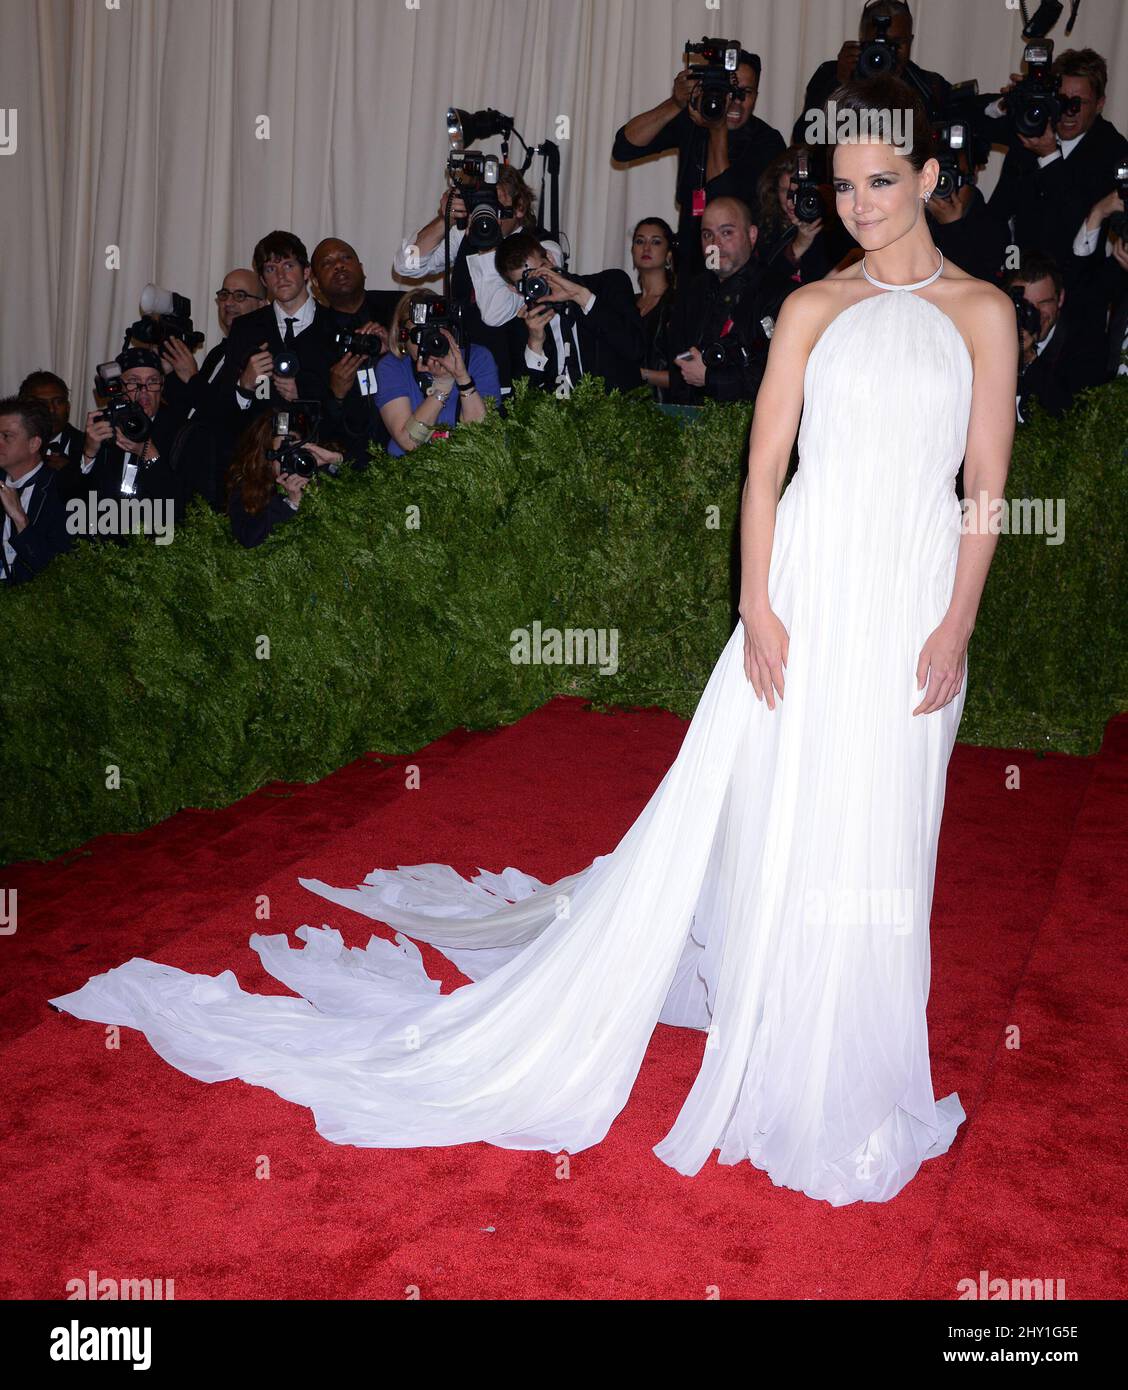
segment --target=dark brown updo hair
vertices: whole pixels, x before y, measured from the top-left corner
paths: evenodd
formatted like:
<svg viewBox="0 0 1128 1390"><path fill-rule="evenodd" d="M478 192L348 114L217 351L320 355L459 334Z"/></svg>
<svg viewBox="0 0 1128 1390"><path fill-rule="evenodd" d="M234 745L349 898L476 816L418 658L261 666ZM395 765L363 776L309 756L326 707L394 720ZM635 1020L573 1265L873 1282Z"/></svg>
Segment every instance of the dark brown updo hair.
<svg viewBox="0 0 1128 1390"><path fill-rule="evenodd" d="M877 112L907 111L911 113L912 145L905 156L916 172L920 172L929 158L935 157L935 145L930 121L921 97L914 88L900 79L887 74L871 78L852 81L837 88L827 100L827 107L833 100L836 111ZM830 173L833 174L833 146L830 147Z"/></svg>

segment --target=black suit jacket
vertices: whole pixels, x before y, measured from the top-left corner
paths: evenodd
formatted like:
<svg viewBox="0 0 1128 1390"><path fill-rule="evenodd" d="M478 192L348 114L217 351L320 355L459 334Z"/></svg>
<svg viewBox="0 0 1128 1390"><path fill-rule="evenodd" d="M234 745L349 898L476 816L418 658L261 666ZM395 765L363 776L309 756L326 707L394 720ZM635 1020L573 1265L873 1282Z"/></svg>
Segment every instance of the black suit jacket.
<svg viewBox="0 0 1128 1390"><path fill-rule="evenodd" d="M16 532L13 524L9 540L16 557L9 576L0 582L15 584L27 582L43 570L56 555L71 548L73 541L66 525L66 506L59 487L57 474L44 464L34 481L31 498L26 509L28 524L22 532ZM4 554L0 550L0 571L5 568Z"/></svg>
<svg viewBox="0 0 1128 1390"><path fill-rule="evenodd" d="M670 400L679 404L701 405L705 399L721 401L755 400L765 367L770 342L760 322L765 317L776 318L783 300L798 286L785 269L779 269L780 256L767 268L754 258L725 281L709 270L696 277L679 295L669 329L670 371ZM688 386L674 358L691 347L703 348L722 340L723 329L730 319L732 327L724 337L746 348L747 360L744 365L708 366L704 388Z"/></svg>
<svg viewBox="0 0 1128 1390"><path fill-rule="evenodd" d="M246 408L240 408L236 395L236 384L250 356L259 350L262 343L276 358L284 346L273 305L269 304L252 313L241 316L233 322L228 338L224 366L214 386L215 409L224 427L238 436L263 410L284 407L285 401L272 388L268 399L254 399ZM328 393L328 372L335 358L330 354L332 331L329 325L330 312L324 305L316 304L313 322L295 338L295 350L299 363L296 383L300 400L318 400L324 406Z"/></svg>
<svg viewBox="0 0 1128 1390"><path fill-rule="evenodd" d="M566 343L573 334L577 338L583 374L603 377L607 389L629 390L643 386L640 370L646 350L644 331L629 277L623 270L611 269L591 275L569 275L565 278L590 288L597 298L586 316L577 305L569 303L561 325ZM550 327L546 330L543 351L549 362L541 371L530 370L525 361L528 334L525 320L515 317L507 326L514 379L525 375L540 389L555 391L562 366L558 361L555 338ZM572 370L573 382L582 374Z"/></svg>
<svg viewBox="0 0 1128 1390"><path fill-rule="evenodd" d="M1051 339L1040 355L1020 371L1018 383L1019 409L1024 420L1029 420L1028 405L1033 398L1052 416L1059 417L1069 409L1077 393L1089 387L1101 384L1105 379L1105 341L1101 335L1084 331L1084 324L1069 314L1066 301Z"/></svg>
<svg viewBox="0 0 1128 1390"><path fill-rule="evenodd" d="M1074 239L1092 205L1115 188L1115 164L1128 157L1128 140L1099 114L1087 133L1067 158L1059 157L1040 168L1037 156L1020 144L1016 136L1005 158L999 180L987 204L991 212L1005 223L1014 218L1014 240L1023 250L1039 250L1055 259L1068 284L1073 283L1081 268L1071 250Z"/></svg>
<svg viewBox="0 0 1128 1390"><path fill-rule="evenodd" d="M979 188L972 189L972 198L963 216L955 222L941 222L928 212L928 225L934 241L943 256L974 277L996 283L1003 268L1009 239L1008 227L991 211Z"/></svg>
<svg viewBox="0 0 1128 1390"><path fill-rule="evenodd" d="M385 449L389 437L379 412L376 396L376 367L379 357L374 356L361 366L349 391L343 399L337 399L329 388L327 375L323 411L322 440L337 443L354 467L366 467L369 462L369 446L374 443L381 451ZM389 305L389 293L385 291L366 291L362 308L350 315L330 309L311 327L325 336L325 357L330 368L344 355L335 340L336 333L344 329L359 330L366 322L375 322L390 329L389 310L394 314L394 305Z"/></svg>

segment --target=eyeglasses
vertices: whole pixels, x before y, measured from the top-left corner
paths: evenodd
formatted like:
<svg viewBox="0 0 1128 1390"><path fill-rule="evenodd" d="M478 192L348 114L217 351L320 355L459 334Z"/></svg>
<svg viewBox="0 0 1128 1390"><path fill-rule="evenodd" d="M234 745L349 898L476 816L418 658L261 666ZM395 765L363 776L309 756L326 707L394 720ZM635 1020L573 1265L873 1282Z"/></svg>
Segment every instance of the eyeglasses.
<svg viewBox="0 0 1128 1390"><path fill-rule="evenodd" d="M215 302L222 304L230 299L238 304L242 304L248 299L263 300L265 296L242 290L228 290L223 288L215 292Z"/></svg>
<svg viewBox="0 0 1128 1390"><path fill-rule="evenodd" d="M123 388L128 395L137 395L142 393L159 394L164 383L160 381L141 382L123 382Z"/></svg>

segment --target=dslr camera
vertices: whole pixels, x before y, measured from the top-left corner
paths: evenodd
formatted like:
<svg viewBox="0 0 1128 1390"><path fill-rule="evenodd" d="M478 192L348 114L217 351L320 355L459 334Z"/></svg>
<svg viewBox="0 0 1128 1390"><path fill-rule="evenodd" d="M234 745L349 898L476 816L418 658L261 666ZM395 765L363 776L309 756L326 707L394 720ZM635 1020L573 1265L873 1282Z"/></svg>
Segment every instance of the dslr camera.
<svg viewBox="0 0 1128 1390"><path fill-rule="evenodd" d="M1015 306L1017 323L1021 342L1021 333L1030 332L1037 341L1041 326L1041 320L1037 307L1025 299L1023 287L1018 284L1009 288L1009 293Z"/></svg>
<svg viewBox="0 0 1128 1390"><path fill-rule="evenodd" d="M517 287L518 291L527 307L531 307L540 300L545 298L552 292L549 283L541 276L527 270L522 273Z"/></svg>
<svg viewBox="0 0 1128 1390"><path fill-rule="evenodd" d="M351 330L340 330L335 333L335 342L342 356L349 353L362 356L379 357L384 349L381 340L376 334L367 335Z"/></svg>
<svg viewBox="0 0 1128 1390"><path fill-rule="evenodd" d="M94 419L107 422L115 431L120 430L123 436L132 442L143 443L151 437L153 421L139 404L127 398L121 378L123 371L117 362L112 360L96 367L95 392L106 401L105 409L95 414Z"/></svg>
<svg viewBox="0 0 1128 1390"><path fill-rule="evenodd" d="M744 89L737 82L736 74L740 61L741 45L739 41L703 38L699 43L686 42L684 49L687 64L695 74L696 82L689 104L707 123L714 124L725 118L732 98L744 96ZM699 56L705 61L697 64L689 64L690 55Z"/></svg>
<svg viewBox="0 0 1128 1390"><path fill-rule="evenodd" d="M311 479L322 467L313 454L302 446L315 441L318 430L320 406L317 401L295 401L283 409L273 411L273 434L282 438L278 448L267 450L266 459L280 463L280 475L297 475ZM335 476L340 472L337 464L329 464L323 470Z"/></svg>
<svg viewBox="0 0 1128 1390"><path fill-rule="evenodd" d="M411 307L411 325L408 331L408 340L418 346L420 363L426 359L445 357L449 350L449 343L441 330L445 329L455 335L455 324L450 315L448 303L444 298L413 303Z"/></svg>
<svg viewBox="0 0 1128 1390"><path fill-rule="evenodd" d="M1115 235L1123 241L1128 241L1128 162L1121 161L1116 165L1115 176L1116 188L1123 206L1122 210L1114 214L1108 219L1107 226L1108 232Z"/></svg>
<svg viewBox="0 0 1128 1390"><path fill-rule="evenodd" d="M973 159L970 128L963 122L941 122L932 126L937 149L937 158L940 165L940 170L934 192L935 197L948 198L964 186L973 185L976 181L972 171ZM960 166L959 155L966 151L969 171L965 172Z"/></svg>
<svg viewBox="0 0 1128 1390"><path fill-rule="evenodd" d="M811 175L808 155L806 150L800 150L796 157L796 172L794 186L794 207L796 216L800 222L811 224L823 216L824 210L819 184Z"/></svg>
<svg viewBox="0 0 1128 1390"><path fill-rule="evenodd" d="M467 232L467 249L472 252L488 250L497 247L503 239L500 222L500 207L497 196L497 188L500 166L497 156L460 150L451 152L448 158L448 170L454 190L460 194L467 208L467 218L457 220L455 225Z"/></svg>
<svg viewBox="0 0 1128 1390"><path fill-rule="evenodd" d="M141 317L126 329L123 347L135 343L154 348L158 352L167 340L174 338L181 340L192 353L198 351L204 343L204 334L195 331L192 320L190 299L151 283L142 290L139 306Z"/></svg>
<svg viewBox="0 0 1128 1390"><path fill-rule="evenodd" d="M858 79L866 79L892 73L897 61L897 47L888 37L888 29L892 22L892 15L874 17L875 37L862 45L860 49L854 75Z"/></svg>
<svg viewBox="0 0 1128 1390"><path fill-rule="evenodd" d="M1053 41L1045 40L1026 45L1023 56L1028 70L1020 81L1006 96L1007 109L1012 115L1016 131L1021 135L1031 138L1042 137L1049 123L1055 125L1065 111L1075 115L1080 109L1080 97L1064 98L1060 97L1061 77L1052 73Z"/></svg>
<svg viewBox="0 0 1128 1390"><path fill-rule="evenodd" d="M749 364L752 359L748 349L738 340L729 335L701 348L701 354L706 368L721 368L726 366L743 367Z"/></svg>

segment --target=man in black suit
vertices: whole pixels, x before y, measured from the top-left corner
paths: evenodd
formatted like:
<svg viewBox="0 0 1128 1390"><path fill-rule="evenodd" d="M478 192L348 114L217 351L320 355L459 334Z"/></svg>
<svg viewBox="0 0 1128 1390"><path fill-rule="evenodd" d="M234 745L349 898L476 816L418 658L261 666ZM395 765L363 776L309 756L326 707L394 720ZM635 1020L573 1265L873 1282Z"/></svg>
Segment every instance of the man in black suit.
<svg viewBox="0 0 1128 1390"><path fill-rule="evenodd" d="M57 474L48 467L43 454L55 420L35 399L12 397L0 400L0 488L0 582L11 585L26 582L42 571L54 556L70 548L72 542L66 526L65 506L58 489Z"/></svg>
<svg viewBox="0 0 1128 1390"><path fill-rule="evenodd" d="M261 413L296 399L325 401L329 391L329 310L314 300L309 289L311 271L307 250L299 238L287 231L274 231L257 243L252 263L268 294L271 303L233 321L225 362L215 384L217 409L224 413L226 427L237 435ZM286 364L288 369L280 374L277 368Z"/></svg>
<svg viewBox="0 0 1128 1390"><path fill-rule="evenodd" d="M324 326L328 336L326 347L330 362L324 417L326 437L335 438L354 467L366 467L370 461L369 446L374 443L381 452L385 450L389 437L378 408L376 363L388 347L388 294L366 290L366 273L354 248L342 239L329 237L320 242L311 256L311 282L330 311ZM336 339L338 333L349 331L379 339L379 350L373 355L342 350Z"/></svg>
<svg viewBox="0 0 1128 1390"><path fill-rule="evenodd" d="M641 365L645 355L644 331L629 277L622 270L612 269L585 276L565 275L557 269L539 240L528 231L506 238L496 250L496 270L517 295L523 274L542 278L549 291L533 304L523 304L508 327L511 337L510 359L516 376L525 375L539 388L567 396L583 375L602 376L607 390L627 391L642 386Z"/></svg>
<svg viewBox="0 0 1128 1390"><path fill-rule="evenodd" d="M115 428L95 410L87 414L83 455L78 482L66 501L76 498L84 503L86 526L79 529L81 534L119 539L125 534L120 504L128 499L160 505L162 516L172 515L178 520L183 512L183 496L177 472L178 439L184 422L184 408L170 406L163 401L164 374L161 359L150 347L128 347L114 359L121 368L121 381L125 398L144 412L150 422L146 439L131 439L119 428ZM100 521L108 511L100 506L107 498L116 505L107 521Z"/></svg>
<svg viewBox="0 0 1128 1390"><path fill-rule="evenodd" d="M225 511L224 475L236 442L235 417L219 393L219 382L228 357L230 328L237 319L254 312L267 298L263 284L254 270L239 268L228 272L215 296L222 338L207 354L201 366L180 339L169 338L159 351L166 376L164 396L167 403L186 416L191 425L180 460L181 488L184 502L198 494L216 511Z"/></svg>
<svg viewBox="0 0 1128 1390"><path fill-rule="evenodd" d="M1091 208L1116 185L1116 165L1128 158L1128 140L1101 116L1107 85L1106 61L1091 49L1065 51L1053 62L1053 73L1061 77L1061 98L1078 109L1064 112L1056 124L1048 123L1041 137L1026 137L1014 131L997 185L988 203L989 210L1012 227L1012 240L1019 245L1038 247L1063 269L1066 286L1071 287L1080 269L1072 257L1073 243Z"/></svg>
<svg viewBox="0 0 1128 1390"><path fill-rule="evenodd" d="M48 412L54 432L44 449L45 460L53 469L62 469L69 465L76 467L81 458L83 439L82 432L70 424L70 395L68 386L58 375L46 370L38 370L29 374L20 385L17 393L20 398L38 401Z"/></svg>
<svg viewBox="0 0 1128 1390"><path fill-rule="evenodd" d="M681 290L671 318L668 337L670 360L670 399L673 403L699 405L707 399L719 401L755 400L765 368L770 339L762 320L775 320L783 300L798 285L780 266L781 257L766 267L753 254L759 234L749 207L738 199L722 198L707 205L701 233L705 260L716 267L704 271ZM717 363L707 362L702 350L723 347L726 360Z"/></svg>
<svg viewBox="0 0 1128 1390"><path fill-rule="evenodd" d="M791 144L805 144L809 116L823 109L828 99L837 88L854 79L862 45L877 38L877 19L890 19L885 35L892 51L890 74L904 81L915 90L923 102L930 122L940 122L949 103L951 88L947 80L938 73L924 69L912 61L913 23L910 7L904 0L866 0L859 22L858 41L845 41L836 59L824 61L808 81L801 111L793 127ZM811 143L813 163L812 175L819 183L830 183L832 171L827 156L832 147L821 141Z"/></svg>
<svg viewBox="0 0 1128 1390"><path fill-rule="evenodd" d="M1035 399L1047 413L1058 418L1070 408L1077 393L1105 381L1105 339L1102 331L1095 331L1090 314L1074 313L1068 305L1062 274L1053 260L1034 252L1021 254L1021 268L1006 272L1002 288L1022 287L1024 298L1038 310L1040 325L1037 336L1024 330L1017 391L1017 422L1027 423L1030 402Z"/></svg>
<svg viewBox="0 0 1128 1390"><path fill-rule="evenodd" d="M786 148L781 134L754 114L762 66L760 56L741 48L728 109L718 120L708 121L699 110L700 79L693 73L699 57L676 76L671 96L655 108L631 118L616 134L611 157L623 164L676 148L678 152L676 195L680 210L678 232L679 276L686 279L704 268L700 238L701 217L708 202L723 196L734 196L754 207L758 200L758 182L767 165Z"/></svg>

